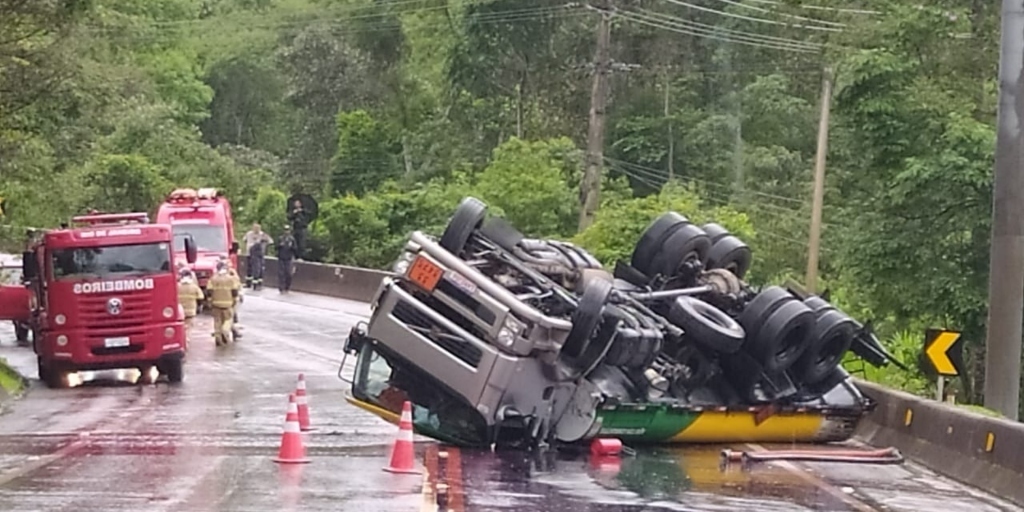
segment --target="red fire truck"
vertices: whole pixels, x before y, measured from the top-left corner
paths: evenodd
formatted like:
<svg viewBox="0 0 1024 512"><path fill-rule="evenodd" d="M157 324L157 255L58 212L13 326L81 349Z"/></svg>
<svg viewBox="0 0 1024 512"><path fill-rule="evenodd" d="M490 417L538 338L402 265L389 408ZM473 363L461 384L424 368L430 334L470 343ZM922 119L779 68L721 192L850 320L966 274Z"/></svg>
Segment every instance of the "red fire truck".
<svg viewBox="0 0 1024 512"><path fill-rule="evenodd" d="M174 237L174 253L177 260L184 259L186 239L194 240L197 252L197 259L191 266L199 282L201 288L206 291L209 279L215 271L217 260L226 255L234 268L238 268L237 256L239 245L235 240L231 208L227 198L220 194L218 190L211 188L203 188L197 189L183 188L174 190L158 208L156 222L171 225Z"/></svg>
<svg viewBox="0 0 1024 512"><path fill-rule="evenodd" d="M23 276L31 293L27 304L40 377L49 387L65 387L70 374L83 371L139 368L145 377L154 367L172 383L183 379L183 360L187 347L182 311L178 305L177 282L173 262L171 226L150 223L146 213L123 214L97 214L75 217L71 227L48 231L23 254ZM196 261L195 243L189 240L183 243L188 261Z"/></svg>

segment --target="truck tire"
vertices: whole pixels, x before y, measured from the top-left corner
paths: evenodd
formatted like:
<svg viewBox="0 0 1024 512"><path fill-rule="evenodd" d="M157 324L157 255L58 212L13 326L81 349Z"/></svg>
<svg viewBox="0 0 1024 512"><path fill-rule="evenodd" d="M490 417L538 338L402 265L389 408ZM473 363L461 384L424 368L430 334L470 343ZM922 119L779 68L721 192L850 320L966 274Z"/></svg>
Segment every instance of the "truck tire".
<svg viewBox="0 0 1024 512"><path fill-rule="evenodd" d="M727 235L714 242L708 254L707 263L707 268L711 269L718 268L724 269L730 271L740 279L744 278L752 263L752 251L746 244L736 237L731 235Z"/></svg>
<svg viewBox="0 0 1024 512"><path fill-rule="evenodd" d="M677 299L672 304L668 317L670 321L684 330L684 338L707 347L718 352L731 353L738 351L743 344L746 335L742 327L724 312L712 305L699 299L684 296Z"/></svg>
<svg viewBox="0 0 1024 512"><path fill-rule="evenodd" d="M183 359L179 358L175 358L171 359L167 359L158 365L159 372L167 376L168 381L173 384L181 383L183 380Z"/></svg>
<svg viewBox="0 0 1024 512"><path fill-rule="evenodd" d="M570 358L578 358L586 351L601 322L603 309L612 291L612 286L609 281L598 279L587 282L583 290L578 306L572 316L572 327L564 342L561 353Z"/></svg>
<svg viewBox="0 0 1024 512"><path fill-rule="evenodd" d="M480 227L484 220L487 207L482 201L472 197L466 197L460 203L441 236L439 243L443 248L457 256L461 255L474 230Z"/></svg>
<svg viewBox="0 0 1024 512"><path fill-rule="evenodd" d="M809 346L814 329L815 314L799 300L790 300L781 306L765 319L752 347L752 352L768 372L782 372L792 366Z"/></svg>
<svg viewBox="0 0 1024 512"><path fill-rule="evenodd" d="M700 227L711 239L713 243L717 243L721 239L726 236L730 235L729 231L722 226L716 223L709 223Z"/></svg>
<svg viewBox="0 0 1024 512"><path fill-rule="evenodd" d="M763 289L750 301L746 304L737 319L746 332L747 338L746 345L752 345L765 320L779 307L786 302L797 299L787 290L777 286L771 286Z"/></svg>
<svg viewBox="0 0 1024 512"><path fill-rule="evenodd" d="M666 212L651 222L642 234L635 247L630 260L631 266L647 276L657 272L651 266L661 247L678 226L690 223L687 218L675 212Z"/></svg>
<svg viewBox="0 0 1024 512"><path fill-rule="evenodd" d="M37 367L40 380L49 388L54 389L60 389L65 387L64 376L64 372L57 369L46 366L42 359L43 358L37 358Z"/></svg>
<svg viewBox="0 0 1024 512"><path fill-rule="evenodd" d="M688 224L677 228L661 247L657 255L653 260L651 272L647 275L652 276L657 273L667 278L674 277L685 262L696 260L705 264L711 245L711 240L698 226Z"/></svg>
<svg viewBox="0 0 1024 512"><path fill-rule="evenodd" d="M835 367L839 365L843 357L853 343L856 332L856 325L854 321L845 315L834 310L828 310L818 313L813 334L806 350L798 360L794 366L798 380L805 385L814 385L828 377Z"/></svg>

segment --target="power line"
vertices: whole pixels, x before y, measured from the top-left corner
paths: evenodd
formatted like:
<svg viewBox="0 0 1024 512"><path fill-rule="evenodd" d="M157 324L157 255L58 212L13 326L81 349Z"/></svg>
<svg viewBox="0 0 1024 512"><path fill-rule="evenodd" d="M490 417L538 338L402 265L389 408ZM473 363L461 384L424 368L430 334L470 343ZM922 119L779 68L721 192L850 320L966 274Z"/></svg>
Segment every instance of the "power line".
<svg viewBox="0 0 1024 512"><path fill-rule="evenodd" d="M354 21L379 19L358 27L353 27L354 31L374 31L365 28L382 27L386 29L399 28L393 20L382 19L386 16L393 15L398 16L439 10L445 7L422 7L389 13L378 13L354 16L329 16L316 19L277 19L270 16L261 16L263 22L243 19L230 20L230 16L206 19L179 20L164 22L142 23L146 28L169 31L177 29L204 28L201 26L215 23L219 27L232 21L247 21L244 26L247 29L258 28L269 29L295 27L303 28L310 25L332 26L350 23ZM537 18L548 16L557 17L561 14L569 14L570 5L560 6L536 7L524 9L512 9L487 13L472 14L467 18L474 22L488 23ZM135 27L85 25L79 28L87 31L100 33L109 32L118 32ZM424 25L428 27L449 26L447 22Z"/></svg>
<svg viewBox="0 0 1024 512"><path fill-rule="evenodd" d="M649 18L662 18L657 21L675 25L694 30L704 30L713 33L724 33L748 39L754 42L763 42L771 44L778 44L791 45L808 49L820 49L823 45L816 43L798 40L765 35L706 24L693 21L678 17L643 9L639 9L640 13L636 12L632 14L639 16L645 15Z"/></svg>
<svg viewBox="0 0 1024 512"><path fill-rule="evenodd" d="M847 25L843 23L834 22L783 13L759 7L752 6L744 4L735 0L717 0L720 2L730 5L758 12L777 15L777 16L826 25L838 27L846 27Z"/></svg>
<svg viewBox="0 0 1024 512"><path fill-rule="evenodd" d="M793 46L777 44L761 43L704 33L698 32L692 29L685 29L667 24L661 21L655 22L640 17L636 14L625 11L621 13L623 18L636 23L662 29L681 34L705 38L763 48L779 50L800 53L817 53L813 50Z"/></svg>
<svg viewBox="0 0 1024 512"><path fill-rule="evenodd" d="M791 6L804 9L827 11L843 13L856 14L878 15L883 13L881 11L830 7L813 5L805 5L801 4ZM753 3L757 3L771 5L783 5L783 3L776 0L747 0ZM789 4L784 4L788 6Z"/></svg>
<svg viewBox="0 0 1024 512"><path fill-rule="evenodd" d="M671 3L680 6L690 8L696 10L733 18L760 23L807 29L810 30L817 30L831 32L841 32L841 30L835 28L794 24L781 22L767 19L748 16L709 8L693 4L679 0L665 0Z"/></svg>

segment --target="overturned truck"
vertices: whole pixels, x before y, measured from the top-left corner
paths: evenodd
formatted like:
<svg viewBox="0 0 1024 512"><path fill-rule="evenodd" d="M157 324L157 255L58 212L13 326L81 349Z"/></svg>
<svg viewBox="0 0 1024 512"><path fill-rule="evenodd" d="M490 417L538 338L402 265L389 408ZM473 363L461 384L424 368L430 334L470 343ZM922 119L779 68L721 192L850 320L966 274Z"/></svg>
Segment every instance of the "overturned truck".
<svg viewBox="0 0 1024 512"><path fill-rule="evenodd" d="M618 262L611 273L583 249L565 241L528 239L502 218L487 215L486 205L473 198L463 199L440 238L414 231L388 277L384 278L373 302L371 319L352 328L344 351L357 359L350 381L349 402L396 423L404 401L412 401L414 427L419 434L459 445L528 448L585 441L594 437L613 436L632 442L673 443L712 442L828 442L849 439L859 419L874 406L855 386L840 364L848 350L877 366L892 361L870 330L820 298L773 285L757 291L742 280L753 260L750 248L718 224L695 225L678 213L668 212L651 222L640 238L629 262Z"/></svg>

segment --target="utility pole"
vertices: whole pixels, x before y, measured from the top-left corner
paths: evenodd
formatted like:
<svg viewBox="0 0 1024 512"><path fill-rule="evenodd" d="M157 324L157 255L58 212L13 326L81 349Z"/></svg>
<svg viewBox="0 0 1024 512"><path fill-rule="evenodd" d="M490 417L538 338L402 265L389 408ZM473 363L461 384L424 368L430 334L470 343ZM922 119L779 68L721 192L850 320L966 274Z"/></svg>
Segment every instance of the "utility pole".
<svg viewBox="0 0 1024 512"><path fill-rule="evenodd" d="M831 68L825 68L823 75L820 116L815 167L812 209L809 238L807 268L805 286L808 293L815 293L818 276L822 215L824 195L825 170L828 147L828 139L832 81L832 72Z"/></svg>
<svg viewBox="0 0 1024 512"><path fill-rule="evenodd" d="M1024 314L1024 176L1022 172L1024 143L1020 124L1024 119L1024 82L1020 76L1024 67L1024 7L1021 0L1002 0L1001 44L1000 46L998 127L994 176L989 288L989 306L986 341L986 370L984 386L984 405L1013 420L1018 420L1021 369L1022 321Z"/></svg>
<svg viewBox="0 0 1024 512"><path fill-rule="evenodd" d="M667 163L668 181L674 180L674 146L673 123L670 114L670 102L671 80L668 68L666 66L664 89L664 115L667 121L667 130L668 144Z"/></svg>
<svg viewBox="0 0 1024 512"><path fill-rule="evenodd" d="M611 24L614 13L610 0L599 0L597 4L589 6L601 13L601 19L598 29L595 56L595 65L590 105L585 174L581 182L581 207L579 223L579 231L583 231L593 223L600 201L601 173L603 165L603 148L605 136L605 117L608 100L608 78L611 71L610 45L611 37Z"/></svg>

